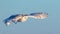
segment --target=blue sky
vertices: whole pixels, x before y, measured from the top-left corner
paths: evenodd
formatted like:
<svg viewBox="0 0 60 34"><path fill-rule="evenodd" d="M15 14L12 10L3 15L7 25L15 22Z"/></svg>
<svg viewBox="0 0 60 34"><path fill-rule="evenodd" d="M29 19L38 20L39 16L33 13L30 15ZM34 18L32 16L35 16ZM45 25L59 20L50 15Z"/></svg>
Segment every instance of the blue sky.
<svg viewBox="0 0 60 34"><path fill-rule="evenodd" d="M0 0L0 34L60 34L60 15L59 17L60 13L60 0ZM11 26L8 27L6 26L5 25L3 21L3 20L11 15L16 14L22 14L20 13L24 14L29 13L27 14L31 13L35 12L33 13L40 12L47 12L48 14L48 18L46 19L41 20L35 19L30 18L25 22L24 23L20 22L17 24L13 24L12 22Z"/></svg>

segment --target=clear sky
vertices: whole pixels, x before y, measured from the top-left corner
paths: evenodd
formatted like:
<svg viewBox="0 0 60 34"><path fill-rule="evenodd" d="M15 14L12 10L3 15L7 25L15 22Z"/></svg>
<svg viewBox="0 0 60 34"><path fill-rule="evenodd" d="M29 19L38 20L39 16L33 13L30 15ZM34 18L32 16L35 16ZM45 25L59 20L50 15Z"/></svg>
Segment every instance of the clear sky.
<svg viewBox="0 0 60 34"><path fill-rule="evenodd" d="M60 0L0 0L0 34L60 34ZM32 13L36 13L37 12L44 12L48 13L48 18L42 20L34 19L30 18L25 22L24 23L20 22L17 24L12 23L11 26L8 27L6 26L5 25L3 21L3 20L11 15L16 14L22 14L20 13L24 14L29 13L27 14Z"/></svg>

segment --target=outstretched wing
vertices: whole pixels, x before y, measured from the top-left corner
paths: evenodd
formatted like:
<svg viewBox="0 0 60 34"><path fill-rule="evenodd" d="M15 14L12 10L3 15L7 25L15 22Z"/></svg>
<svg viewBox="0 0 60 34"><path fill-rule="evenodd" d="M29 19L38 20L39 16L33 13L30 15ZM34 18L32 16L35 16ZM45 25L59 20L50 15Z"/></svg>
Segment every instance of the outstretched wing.
<svg viewBox="0 0 60 34"><path fill-rule="evenodd" d="M18 14L16 15L11 15L10 17L3 20L5 24L9 26L11 23L11 22L15 22L12 20L18 16Z"/></svg>
<svg viewBox="0 0 60 34"><path fill-rule="evenodd" d="M28 17L30 17L38 19L43 19L48 17L48 15L49 14L40 12L38 13L33 13L29 14L32 15Z"/></svg>
<svg viewBox="0 0 60 34"><path fill-rule="evenodd" d="M4 21L4 22L8 27L13 21L16 25L17 22L25 22L28 18L28 16L26 15L20 14L16 14L18 15L13 15L8 18L7 17Z"/></svg>

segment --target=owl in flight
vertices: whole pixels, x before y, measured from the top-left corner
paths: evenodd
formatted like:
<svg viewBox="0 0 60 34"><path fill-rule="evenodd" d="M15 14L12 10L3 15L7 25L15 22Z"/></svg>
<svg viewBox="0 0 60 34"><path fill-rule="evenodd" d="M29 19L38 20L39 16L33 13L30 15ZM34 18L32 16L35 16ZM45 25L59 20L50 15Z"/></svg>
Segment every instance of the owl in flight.
<svg viewBox="0 0 60 34"><path fill-rule="evenodd" d="M16 24L18 23L16 22L23 22L27 21L28 18L32 18L39 19L43 19L48 17L48 14L47 13L39 12L40 13L36 13L26 14L21 14L11 15L10 17L3 20L6 25L9 26L12 22Z"/></svg>

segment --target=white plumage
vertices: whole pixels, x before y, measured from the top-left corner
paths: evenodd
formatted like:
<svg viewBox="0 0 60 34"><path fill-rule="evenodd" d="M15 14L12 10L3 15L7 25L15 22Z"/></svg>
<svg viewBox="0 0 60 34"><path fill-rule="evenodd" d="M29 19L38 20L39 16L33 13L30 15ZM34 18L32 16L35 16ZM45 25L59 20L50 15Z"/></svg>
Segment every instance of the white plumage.
<svg viewBox="0 0 60 34"><path fill-rule="evenodd" d="M39 19L43 19L48 17L48 14L46 13L38 12L40 13L36 13L26 14L22 15L24 14L19 14L13 15L8 18L7 18L4 20L5 24L9 26L11 23L12 22L16 23L19 22L23 22L27 21L28 18L32 18Z"/></svg>

